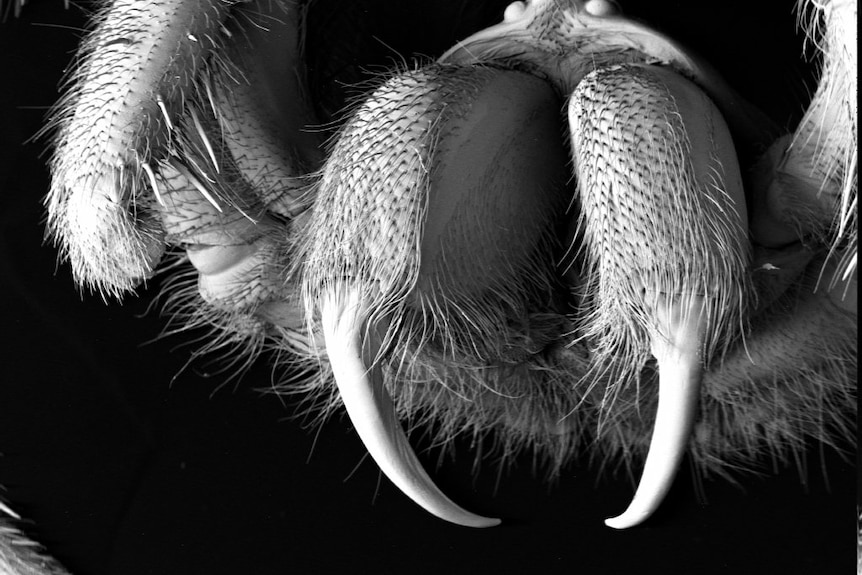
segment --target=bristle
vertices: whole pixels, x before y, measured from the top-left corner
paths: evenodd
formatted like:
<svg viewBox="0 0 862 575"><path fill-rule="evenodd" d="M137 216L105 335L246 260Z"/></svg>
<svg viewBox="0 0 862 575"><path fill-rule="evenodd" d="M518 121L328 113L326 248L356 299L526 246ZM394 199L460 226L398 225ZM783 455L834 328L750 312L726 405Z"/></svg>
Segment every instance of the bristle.
<svg viewBox="0 0 862 575"><path fill-rule="evenodd" d="M194 107L189 107L189 113L193 121L196 130L205 147L210 160L217 173L220 173L220 167L211 143L199 119Z"/></svg>
<svg viewBox="0 0 862 575"><path fill-rule="evenodd" d="M0 573L14 575L69 575L68 571L56 560L47 555L43 547L31 539L18 527L21 517L0 500Z"/></svg>
<svg viewBox="0 0 862 575"><path fill-rule="evenodd" d="M858 246L858 217L857 213L858 169L857 52L857 8L855 2L812 2L800 1L797 7L798 22L807 42L813 46L813 55L818 60L820 75L817 88L803 118L794 133L788 152L787 162L794 172L808 177L815 187L805 192L815 197L789 198L804 205L811 204L818 206L790 212L800 228L820 236L820 240L832 246L832 258L841 264L835 276L827 278L830 283L855 272ZM789 195L797 192L791 189Z"/></svg>
<svg viewBox="0 0 862 575"><path fill-rule="evenodd" d="M169 131L174 129L174 127L171 118L164 101L163 97L160 94L156 96L156 101L159 108L162 113L166 125Z"/></svg>
<svg viewBox="0 0 862 575"><path fill-rule="evenodd" d="M222 208L204 184L177 158L171 158L169 161L172 167L191 183L198 192L219 212L224 212Z"/></svg>
<svg viewBox="0 0 862 575"><path fill-rule="evenodd" d="M146 162L142 162L141 166L148 178L151 185L152 190L156 198L157 202L163 206L165 205L164 202L155 173L151 166Z"/></svg>

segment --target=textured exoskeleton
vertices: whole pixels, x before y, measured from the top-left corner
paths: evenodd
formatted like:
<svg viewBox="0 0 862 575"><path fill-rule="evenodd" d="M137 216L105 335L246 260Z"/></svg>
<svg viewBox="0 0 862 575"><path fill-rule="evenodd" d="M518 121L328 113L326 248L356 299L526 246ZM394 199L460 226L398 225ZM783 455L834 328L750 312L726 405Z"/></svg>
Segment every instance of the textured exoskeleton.
<svg viewBox="0 0 862 575"><path fill-rule="evenodd" d="M686 452L698 474L729 476L769 458L788 463L812 441L845 448L855 436L857 119L856 100L856 2L834 0L800 7L800 20L822 59L818 84L800 124L787 134L728 85L709 64L667 36L625 14L610 0L536 0L510 3L499 23L465 38L434 59L398 67L368 81L348 103L328 73L339 68L338 51L319 51L320 40L305 35L315 6L284 0L115 1L98 13L50 126L52 186L46 200L49 232L82 287L118 298L163 270L172 270L161 296L175 326L211 326L210 351L224 348L251 358L269 348L304 375L277 385L284 394L302 394L324 416L344 407L370 454L390 480L427 511L454 523L483 528L500 522L466 511L439 490L414 453L399 421L432 429L441 445L467 434L505 457L529 449L544 459L549 477L586 451L602 467L643 470L632 504L606 525L625 529L646 520L661 503ZM60 567L40 567L12 529L0 528L0 557L14 573L60 573ZM329 58L309 71L306 62L323 52Z"/></svg>

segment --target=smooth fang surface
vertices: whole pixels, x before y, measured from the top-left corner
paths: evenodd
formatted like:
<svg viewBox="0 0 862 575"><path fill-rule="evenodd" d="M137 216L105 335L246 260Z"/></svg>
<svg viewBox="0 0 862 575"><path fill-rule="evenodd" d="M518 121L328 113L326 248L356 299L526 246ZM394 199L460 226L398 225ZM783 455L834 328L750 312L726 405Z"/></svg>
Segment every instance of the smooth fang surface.
<svg viewBox="0 0 862 575"><path fill-rule="evenodd" d="M374 350L380 342L370 343L374 336L368 334L365 324L366 313L357 291L346 288L325 295L321 307L321 325L333 374L346 410L360 438L383 473L405 494L429 512L449 522L470 527L490 527L500 524L500 519L486 518L466 511L453 502L438 489L421 465L399 423L394 405L385 388L380 367L375 365L375 357L366 350Z"/></svg>

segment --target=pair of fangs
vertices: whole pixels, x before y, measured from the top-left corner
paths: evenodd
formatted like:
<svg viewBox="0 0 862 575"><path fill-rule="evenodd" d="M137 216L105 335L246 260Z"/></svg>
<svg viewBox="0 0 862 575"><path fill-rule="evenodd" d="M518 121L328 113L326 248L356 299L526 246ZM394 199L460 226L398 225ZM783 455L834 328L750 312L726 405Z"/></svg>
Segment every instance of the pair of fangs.
<svg viewBox="0 0 862 575"><path fill-rule="evenodd" d="M449 522L470 527L492 527L501 523L501 519L484 517L467 511L448 498L433 482L421 465L398 421L393 402L384 386L382 370L374 362L364 336L366 313L358 291L348 291L336 295L331 292L321 304L321 321L327 351L336 383L352 423L367 449L383 473L405 494L430 513ZM644 521L657 509L670 487L685 449L693 423L702 372L699 350L705 323L702 312L703 297L693 297L683 306L677 300L659 304L658 321L664 334L657 334L653 339L653 353L658 363L661 381L656 423L642 477L633 500L623 514L604 521L607 526L617 529L632 527Z"/></svg>
<svg viewBox="0 0 862 575"><path fill-rule="evenodd" d="M327 353L336 383L351 421L367 449L382 471L401 491L433 515L456 524L473 527L497 526L501 520L477 515L458 506L436 486L421 465L398 421L394 404L384 384L384 375L367 322L370 312L358 289L342 288L323 293L319 301L321 325ZM632 501L623 513L604 522L617 530L636 526L652 515L670 489L692 431L703 372L704 341L710 328L711 295L666 294L650 304L651 325L649 343L659 371L659 394L656 421L642 476ZM682 69L693 65L671 41L641 25L615 16L614 3L594 2L572 2L571 12L584 21L580 24L593 32L607 30L608 37L637 38L645 53L654 54L660 60L677 62ZM495 54L501 39L521 38L542 10L554 8L539 0L528 3L515 2L507 9L503 22L467 39L440 58L443 63L469 64L483 54ZM564 85L565 93L571 93L575 85ZM691 76L708 77L695 70ZM744 209L744 198L739 205Z"/></svg>

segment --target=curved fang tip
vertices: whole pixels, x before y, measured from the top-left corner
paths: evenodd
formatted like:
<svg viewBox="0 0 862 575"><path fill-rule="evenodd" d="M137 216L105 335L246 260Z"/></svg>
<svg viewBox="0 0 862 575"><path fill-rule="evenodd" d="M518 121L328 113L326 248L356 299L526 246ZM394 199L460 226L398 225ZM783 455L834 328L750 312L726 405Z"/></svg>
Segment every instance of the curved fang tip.
<svg viewBox="0 0 862 575"><path fill-rule="evenodd" d="M659 399L654 429L642 476L633 499L625 512L618 516L606 519L604 524L615 529L624 529L638 525L652 515L661 503L670 488L687 445L694 421L702 376L702 365L700 353L706 323L703 312L703 297L692 296L684 299L685 304L667 301L660 303L656 311L660 328L659 333L653 336L652 351L657 360L659 371Z"/></svg>
<svg viewBox="0 0 862 575"><path fill-rule="evenodd" d="M331 292L324 297L321 306L321 317L327 352L338 388L351 421L369 453L382 471L402 492L433 515L456 524L472 527L490 527L500 524L500 519L482 517L461 508L440 491L422 467L408 441L397 419L393 403L383 384L382 375L378 367L368 368L363 360L363 341L362 332L365 314L359 293L354 290L342 291L337 294Z"/></svg>

